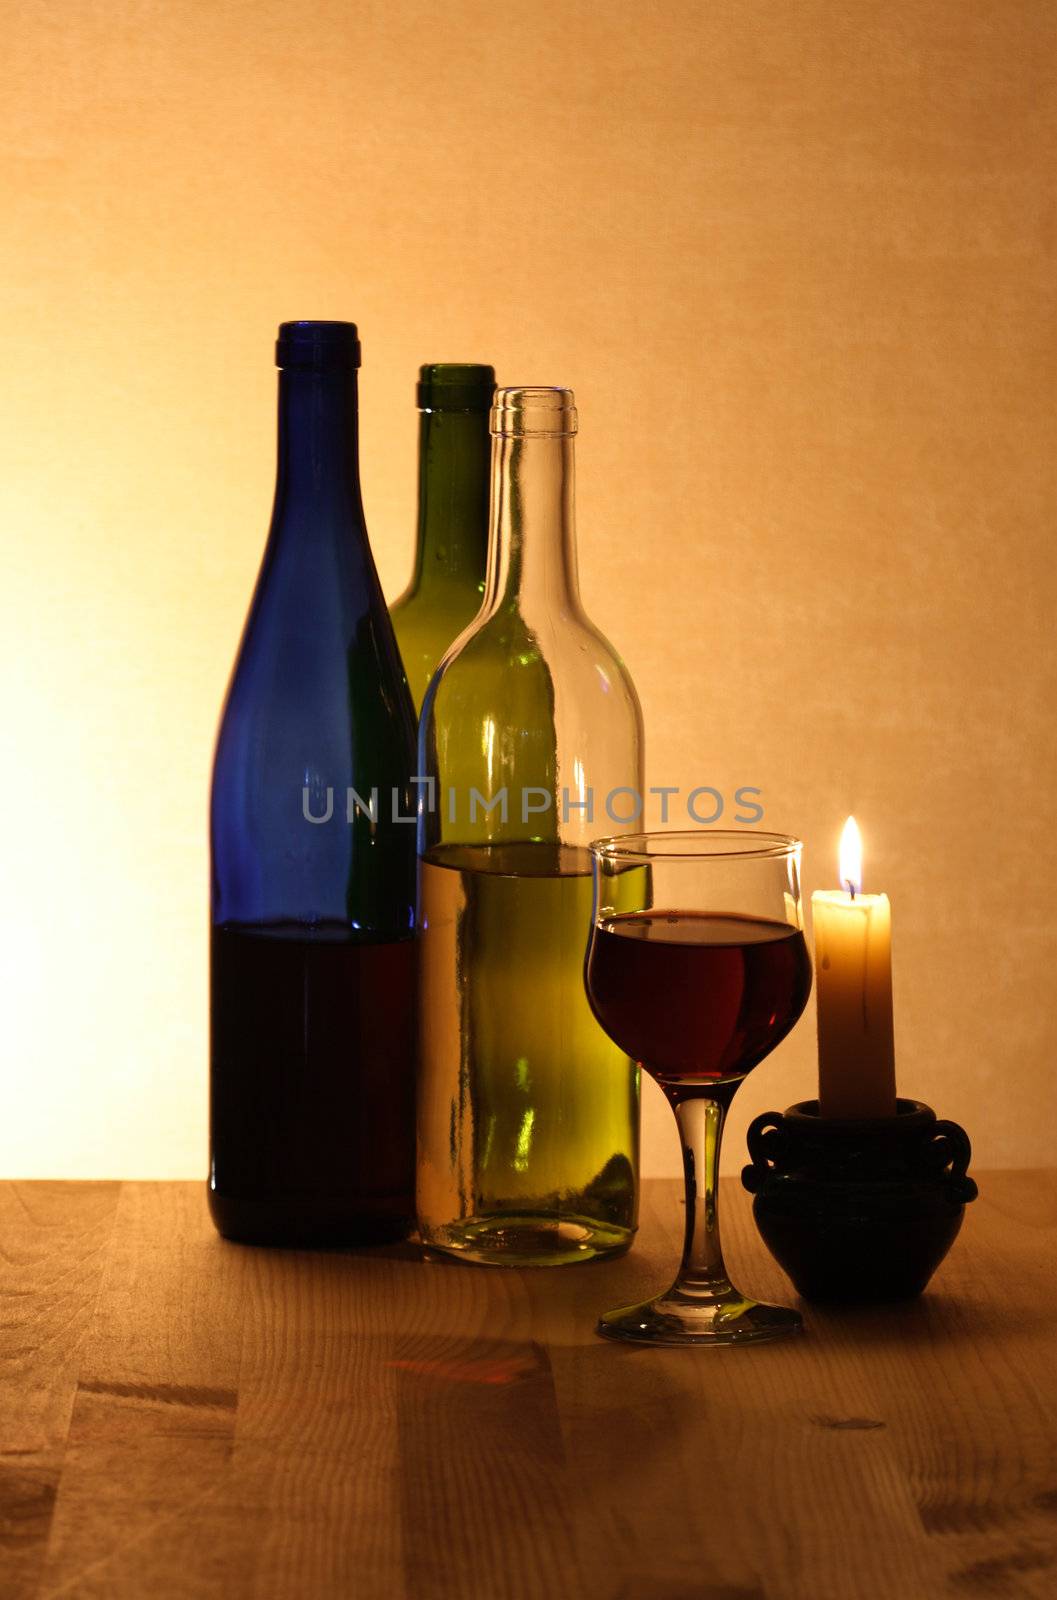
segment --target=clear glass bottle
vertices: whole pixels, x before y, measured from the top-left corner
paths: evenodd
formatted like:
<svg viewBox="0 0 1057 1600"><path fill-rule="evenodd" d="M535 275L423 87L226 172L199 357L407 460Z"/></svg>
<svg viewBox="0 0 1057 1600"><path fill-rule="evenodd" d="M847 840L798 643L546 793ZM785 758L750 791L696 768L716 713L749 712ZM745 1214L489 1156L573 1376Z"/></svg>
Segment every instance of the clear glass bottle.
<svg viewBox="0 0 1057 1600"><path fill-rule="evenodd" d="M414 571L409 585L390 610L417 713L420 709L427 686L443 654L479 612L484 594L488 544L489 482L491 445L488 418L495 386L494 368L481 364L432 363L421 367L416 397L420 413L418 525Z"/></svg>
<svg viewBox="0 0 1057 1600"><path fill-rule="evenodd" d="M634 687L621 660L583 611L578 589L574 519L574 397L558 387L497 390L491 420L493 439L489 564L484 606L429 685L420 720L419 769L423 798L420 816L420 912L423 926L418 1127L417 1207L422 1238L431 1246L487 1264L561 1264L626 1250L636 1228L639 1122L639 1071L593 1020L583 989L583 965L592 912L590 839L634 827L643 787L642 718Z"/></svg>

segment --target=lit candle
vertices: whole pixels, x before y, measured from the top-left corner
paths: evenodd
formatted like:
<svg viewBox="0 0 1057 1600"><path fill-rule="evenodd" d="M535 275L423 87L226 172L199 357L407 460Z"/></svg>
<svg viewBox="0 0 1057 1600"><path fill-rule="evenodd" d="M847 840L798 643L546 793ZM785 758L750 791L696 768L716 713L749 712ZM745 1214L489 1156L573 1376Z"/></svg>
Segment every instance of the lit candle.
<svg viewBox="0 0 1057 1600"><path fill-rule="evenodd" d="M855 820L849 816L841 836L839 857L841 890L813 892L812 899L816 976L820 1113L829 1117L888 1117L896 1114L891 974L891 913L887 894L862 894L862 842Z"/></svg>

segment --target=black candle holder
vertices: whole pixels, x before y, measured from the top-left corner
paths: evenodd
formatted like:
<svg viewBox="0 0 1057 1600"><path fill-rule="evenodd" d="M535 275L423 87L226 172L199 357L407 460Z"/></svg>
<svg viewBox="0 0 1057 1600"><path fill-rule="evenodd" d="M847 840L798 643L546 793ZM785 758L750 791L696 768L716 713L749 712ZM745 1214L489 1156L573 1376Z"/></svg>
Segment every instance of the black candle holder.
<svg viewBox="0 0 1057 1600"><path fill-rule="evenodd" d="M742 1169L742 1185L754 1195L753 1214L764 1242L803 1297L811 1301L878 1302L920 1295L960 1230L966 1203L977 1197L977 1184L966 1175L971 1153L969 1137L957 1123L937 1119L932 1109L914 1100L898 1099L896 1116L873 1119L822 1118L817 1100L800 1102L783 1113L767 1112L754 1119L747 1132L751 1164Z"/></svg>

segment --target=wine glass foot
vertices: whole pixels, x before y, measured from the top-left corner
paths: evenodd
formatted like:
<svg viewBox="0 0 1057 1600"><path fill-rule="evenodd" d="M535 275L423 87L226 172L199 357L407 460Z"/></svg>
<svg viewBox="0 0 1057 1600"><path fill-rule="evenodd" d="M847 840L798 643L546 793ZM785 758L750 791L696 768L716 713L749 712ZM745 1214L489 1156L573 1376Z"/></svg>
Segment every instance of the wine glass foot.
<svg viewBox="0 0 1057 1600"><path fill-rule="evenodd" d="M724 1296L699 1301L674 1289L666 1294L639 1305L614 1310L603 1315L597 1325L597 1333L606 1338L636 1343L673 1346L738 1344L776 1339L797 1333L802 1328L802 1318L796 1309L759 1303L743 1297L735 1290Z"/></svg>

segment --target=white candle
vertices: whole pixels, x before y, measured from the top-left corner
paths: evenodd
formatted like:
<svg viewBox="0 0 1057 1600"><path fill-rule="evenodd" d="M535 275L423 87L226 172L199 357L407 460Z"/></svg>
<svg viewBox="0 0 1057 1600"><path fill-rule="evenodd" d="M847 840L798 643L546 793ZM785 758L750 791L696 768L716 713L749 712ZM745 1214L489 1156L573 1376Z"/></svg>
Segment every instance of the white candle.
<svg viewBox="0 0 1057 1600"><path fill-rule="evenodd" d="M840 891L814 891L812 898L817 1004L820 1113L828 1117L888 1117L896 1114L891 972L891 912L887 894L862 894L862 847L858 827L850 816L840 839Z"/></svg>

